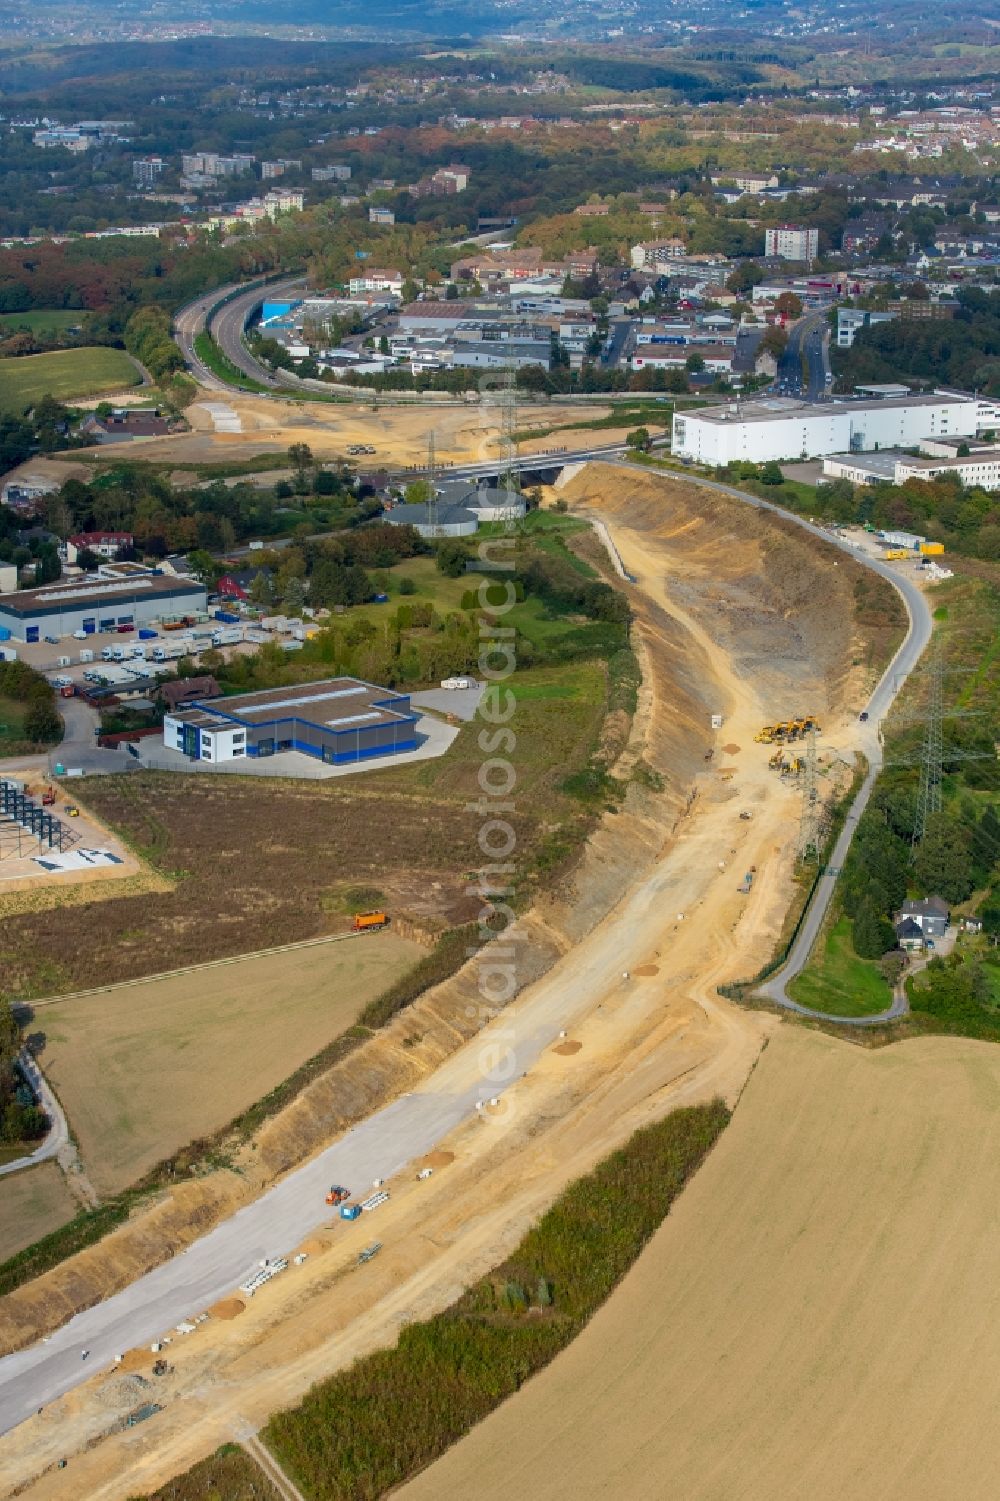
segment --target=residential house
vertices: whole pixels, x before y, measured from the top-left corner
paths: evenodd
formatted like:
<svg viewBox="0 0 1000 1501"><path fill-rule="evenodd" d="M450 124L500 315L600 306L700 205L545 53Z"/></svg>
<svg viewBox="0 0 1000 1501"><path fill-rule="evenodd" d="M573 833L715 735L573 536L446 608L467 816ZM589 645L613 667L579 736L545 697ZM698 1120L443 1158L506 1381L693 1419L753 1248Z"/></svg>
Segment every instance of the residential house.
<svg viewBox="0 0 1000 1501"><path fill-rule="evenodd" d="M898 921L894 924L898 948L907 953L922 952L924 945L924 937L921 927L912 918L905 918Z"/></svg>
<svg viewBox="0 0 1000 1501"><path fill-rule="evenodd" d="M66 556L68 564L75 564L81 551L87 550L106 560L117 558L122 552L131 550L134 541L133 534L126 532L92 531L77 534L68 538L66 545Z"/></svg>
<svg viewBox="0 0 1000 1501"><path fill-rule="evenodd" d="M949 922L950 910L947 903L937 895L923 899L915 900L911 899L904 902L896 915L895 922L897 926L909 921L918 926L924 940L944 937Z"/></svg>
<svg viewBox="0 0 1000 1501"><path fill-rule="evenodd" d="M245 602L249 601L254 580L259 570L251 569L235 570L220 577L216 586L216 592L221 598Z"/></svg>
<svg viewBox="0 0 1000 1501"><path fill-rule="evenodd" d="M203 675L162 683L159 689L159 695L170 714L192 701L216 698L222 695L217 679L210 675Z"/></svg>

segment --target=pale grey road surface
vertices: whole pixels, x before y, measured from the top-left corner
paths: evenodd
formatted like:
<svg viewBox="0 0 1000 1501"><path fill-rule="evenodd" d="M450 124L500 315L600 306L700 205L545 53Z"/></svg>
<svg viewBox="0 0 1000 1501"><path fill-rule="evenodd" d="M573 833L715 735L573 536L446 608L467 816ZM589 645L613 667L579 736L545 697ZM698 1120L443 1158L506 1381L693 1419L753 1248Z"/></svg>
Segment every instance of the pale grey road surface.
<svg viewBox="0 0 1000 1501"><path fill-rule="evenodd" d="M477 1101L503 1095L503 1084L521 1076L576 1018L591 1008L595 993L611 991L621 980L621 952L616 944L598 941L589 952L586 984L571 983L557 973L543 978L470 1043L456 1052L421 1088L382 1109L184 1251L102 1303L77 1315L47 1340L0 1361L0 1432L9 1430L38 1409L114 1362L115 1356L171 1333L177 1324L233 1292L262 1259L287 1255L332 1216L323 1199L331 1182L345 1183L359 1200L376 1178L388 1179L429 1150L458 1125L474 1116ZM660 871L628 899L640 935L653 910L677 900L678 872ZM341 1233L360 1249L378 1230L378 1211L352 1222L339 1222ZM281 1276L295 1277L292 1265Z"/></svg>

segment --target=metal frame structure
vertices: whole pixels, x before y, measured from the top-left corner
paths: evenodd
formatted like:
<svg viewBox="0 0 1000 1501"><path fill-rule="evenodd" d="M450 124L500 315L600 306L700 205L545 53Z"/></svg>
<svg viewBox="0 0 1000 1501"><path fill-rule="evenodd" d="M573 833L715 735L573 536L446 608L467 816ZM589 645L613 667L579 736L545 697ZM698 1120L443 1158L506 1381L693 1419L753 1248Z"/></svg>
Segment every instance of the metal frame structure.
<svg viewBox="0 0 1000 1501"><path fill-rule="evenodd" d="M61 820L55 817L26 793L20 784L0 779L0 859L30 856L48 849L66 852L78 842L78 836L72 833Z"/></svg>

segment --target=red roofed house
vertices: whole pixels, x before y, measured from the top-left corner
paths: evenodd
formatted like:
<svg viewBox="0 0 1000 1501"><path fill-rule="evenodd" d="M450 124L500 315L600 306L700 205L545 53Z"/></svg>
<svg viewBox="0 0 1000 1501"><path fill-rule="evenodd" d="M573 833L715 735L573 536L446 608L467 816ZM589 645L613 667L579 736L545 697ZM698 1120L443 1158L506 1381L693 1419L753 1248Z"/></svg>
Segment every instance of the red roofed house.
<svg viewBox="0 0 1000 1501"><path fill-rule="evenodd" d="M88 550L102 558L110 560L116 558L120 553L131 549L134 541L133 534L125 532L94 531L81 533L68 538L66 546L68 563L74 565L80 552Z"/></svg>

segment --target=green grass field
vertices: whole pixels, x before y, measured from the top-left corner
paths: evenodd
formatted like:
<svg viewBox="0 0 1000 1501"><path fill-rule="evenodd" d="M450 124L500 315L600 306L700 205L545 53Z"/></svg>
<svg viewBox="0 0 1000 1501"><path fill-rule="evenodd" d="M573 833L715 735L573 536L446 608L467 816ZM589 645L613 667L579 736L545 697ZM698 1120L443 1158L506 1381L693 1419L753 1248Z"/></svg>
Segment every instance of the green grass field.
<svg viewBox="0 0 1000 1501"><path fill-rule="evenodd" d="M29 311L4 314L0 319L0 331L6 334L26 331L44 337L60 334L73 327L79 327L86 313L78 309L35 309Z"/></svg>
<svg viewBox="0 0 1000 1501"><path fill-rule="evenodd" d="M891 994L875 963L856 957L851 942L851 921L842 915L828 932L823 950L815 955L805 970L788 987L789 994L799 1003L812 1009L841 1016L856 1016L876 1014L887 1009L891 1003Z"/></svg>
<svg viewBox="0 0 1000 1501"><path fill-rule="evenodd" d="M128 357L121 351L104 347L95 346L0 360L0 410L23 412L44 396L49 395L61 400L99 395L139 384L139 375Z"/></svg>

